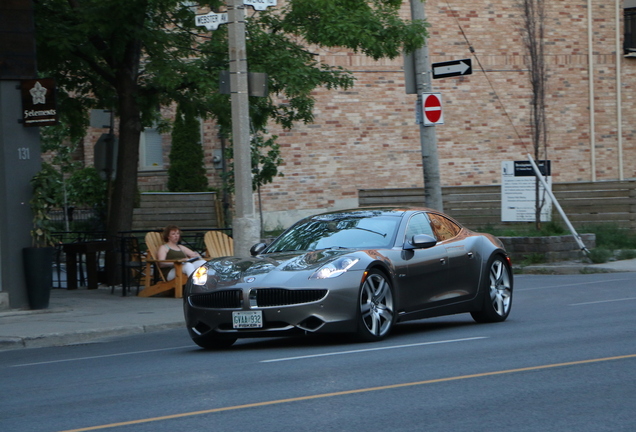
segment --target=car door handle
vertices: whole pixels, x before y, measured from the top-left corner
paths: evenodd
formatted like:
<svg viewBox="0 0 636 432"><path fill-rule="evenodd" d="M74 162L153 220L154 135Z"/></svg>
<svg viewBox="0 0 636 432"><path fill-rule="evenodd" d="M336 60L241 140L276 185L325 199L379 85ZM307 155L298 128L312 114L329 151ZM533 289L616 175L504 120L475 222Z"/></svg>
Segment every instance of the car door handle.
<svg viewBox="0 0 636 432"><path fill-rule="evenodd" d="M474 257L474 256L473 252L468 252L467 255L469 259L473 259Z"/></svg>
<svg viewBox="0 0 636 432"><path fill-rule="evenodd" d="M445 258L441 258L440 261L441 265L445 265L446 264L446 260Z"/></svg>

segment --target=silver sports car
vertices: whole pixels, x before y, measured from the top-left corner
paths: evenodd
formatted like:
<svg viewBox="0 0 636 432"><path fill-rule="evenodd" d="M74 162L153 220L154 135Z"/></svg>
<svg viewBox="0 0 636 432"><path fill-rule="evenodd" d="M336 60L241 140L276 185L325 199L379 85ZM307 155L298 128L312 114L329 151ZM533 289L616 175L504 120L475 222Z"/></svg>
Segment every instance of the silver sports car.
<svg viewBox="0 0 636 432"><path fill-rule="evenodd" d="M470 231L445 214L426 208L362 208L316 215L299 221L270 244L258 244L251 248L252 257L227 257L210 260L190 277L184 290L184 309L187 328L194 342L204 348L229 347L239 338L283 336L293 334L349 332L366 341L380 340L389 334L395 323L449 314L470 313L477 322L497 322L506 320L511 308L513 280L510 261L501 242L491 235Z"/></svg>

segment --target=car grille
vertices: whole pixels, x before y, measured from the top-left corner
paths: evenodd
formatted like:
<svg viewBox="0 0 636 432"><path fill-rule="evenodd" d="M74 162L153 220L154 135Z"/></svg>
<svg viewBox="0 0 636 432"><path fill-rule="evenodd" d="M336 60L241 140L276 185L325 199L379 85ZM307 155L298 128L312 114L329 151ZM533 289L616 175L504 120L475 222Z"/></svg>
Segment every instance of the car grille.
<svg viewBox="0 0 636 432"><path fill-rule="evenodd" d="M293 290L278 288L269 288L265 289L255 289L250 292L250 303L255 302L256 307L262 307L283 306L315 302L324 298L328 294L328 289L309 289Z"/></svg>
<svg viewBox="0 0 636 432"><path fill-rule="evenodd" d="M242 290L226 290L224 291L218 291L202 294L196 294L189 297L189 300L192 306L203 308L240 308L242 301Z"/></svg>

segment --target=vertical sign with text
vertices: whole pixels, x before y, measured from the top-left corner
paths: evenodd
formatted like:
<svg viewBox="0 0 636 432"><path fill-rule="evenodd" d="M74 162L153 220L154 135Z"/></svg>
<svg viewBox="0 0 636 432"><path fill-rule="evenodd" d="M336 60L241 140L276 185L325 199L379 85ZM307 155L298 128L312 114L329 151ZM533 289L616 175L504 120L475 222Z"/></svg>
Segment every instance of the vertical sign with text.
<svg viewBox="0 0 636 432"><path fill-rule="evenodd" d="M21 89L23 121L23 126L27 127L44 126L53 125L57 124L57 112L55 92L55 81L51 78L45 78L43 79L21 80Z"/></svg>
<svg viewBox="0 0 636 432"><path fill-rule="evenodd" d="M535 221L536 195L537 180L530 161L502 161L501 166L502 185L501 190L501 222L530 222ZM539 197L542 204L540 218L543 223L551 220L552 202L546 194L543 186L539 182ZM550 190L552 183L551 178L550 161L537 161L540 171L545 178Z"/></svg>

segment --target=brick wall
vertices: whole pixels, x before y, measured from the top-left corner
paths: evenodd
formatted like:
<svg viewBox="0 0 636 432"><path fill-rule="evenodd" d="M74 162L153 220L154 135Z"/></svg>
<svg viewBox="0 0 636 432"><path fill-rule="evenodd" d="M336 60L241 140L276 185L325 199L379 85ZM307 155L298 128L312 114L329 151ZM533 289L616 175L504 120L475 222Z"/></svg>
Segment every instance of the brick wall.
<svg viewBox="0 0 636 432"><path fill-rule="evenodd" d="M401 58L376 62L364 57L341 51L321 51L319 61L343 66L355 73L356 85L348 91L316 91L316 122L311 125L300 125L288 133L271 128L279 137L286 163L281 169L286 176L263 188L263 201L269 225L280 224L288 213L297 214L355 204L356 190L369 188L422 187L423 180L418 126L414 122L415 95L405 95ZM529 128L530 86L521 32L522 16L515 0L479 0L468 2L429 0L425 5L430 28L429 48L432 62L473 58L473 75L433 81L434 90L442 92L445 124L436 127L442 186L499 184L501 160L526 160L526 153L533 153ZM547 31L546 60L549 76L547 98L549 137L548 157L553 161L553 181L558 182L586 182L593 178L590 134L587 23L586 2L565 0L547 4ZM618 147L617 130L614 3L594 0L592 4L595 106L595 159L597 180L618 180ZM635 111L633 89L636 78L636 59L623 59L621 52L624 178L636 178ZM458 27L459 22L477 56L472 55ZM408 17L408 2L404 2L404 15Z"/></svg>
<svg viewBox="0 0 636 432"><path fill-rule="evenodd" d="M270 132L279 136L284 164L281 169L285 176L262 188L263 208L267 227L286 226L298 217L321 210L358 206L358 189L423 187L419 128L415 123L415 95L405 95L401 58L377 61L339 49L318 50L317 61L347 68L355 74L356 85L347 91L316 90L315 124L298 125L291 131L284 131L271 124ZM445 124L436 127L442 186L494 185L500 183L500 164L502 160L526 160L526 153L532 153L529 124L530 85L521 29L523 20L518 0L427 0L425 6L430 28L429 50L432 62L473 58L473 75L433 81L434 90L443 94ZM597 181L619 179L619 149L617 114L616 28L614 2L592 0L595 112L594 149L592 154L589 107L587 2L576 0L546 2L546 61L548 69L547 113L549 118L549 141L548 158L552 160L554 182L591 182L593 162ZM622 103L622 154L625 179L636 178L636 100L634 93L636 81L636 59L625 59L619 49ZM210 186L221 187L220 170L211 165L212 155L222 147L213 122L202 125L203 143ZM140 180L141 190L165 190L166 176L160 173L144 173ZM409 2L404 0L402 11L404 18L410 17ZM87 145L85 159L92 160L92 146ZM459 24L468 40L469 45L462 35ZM168 141L165 159L167 168Z"/></svg>

